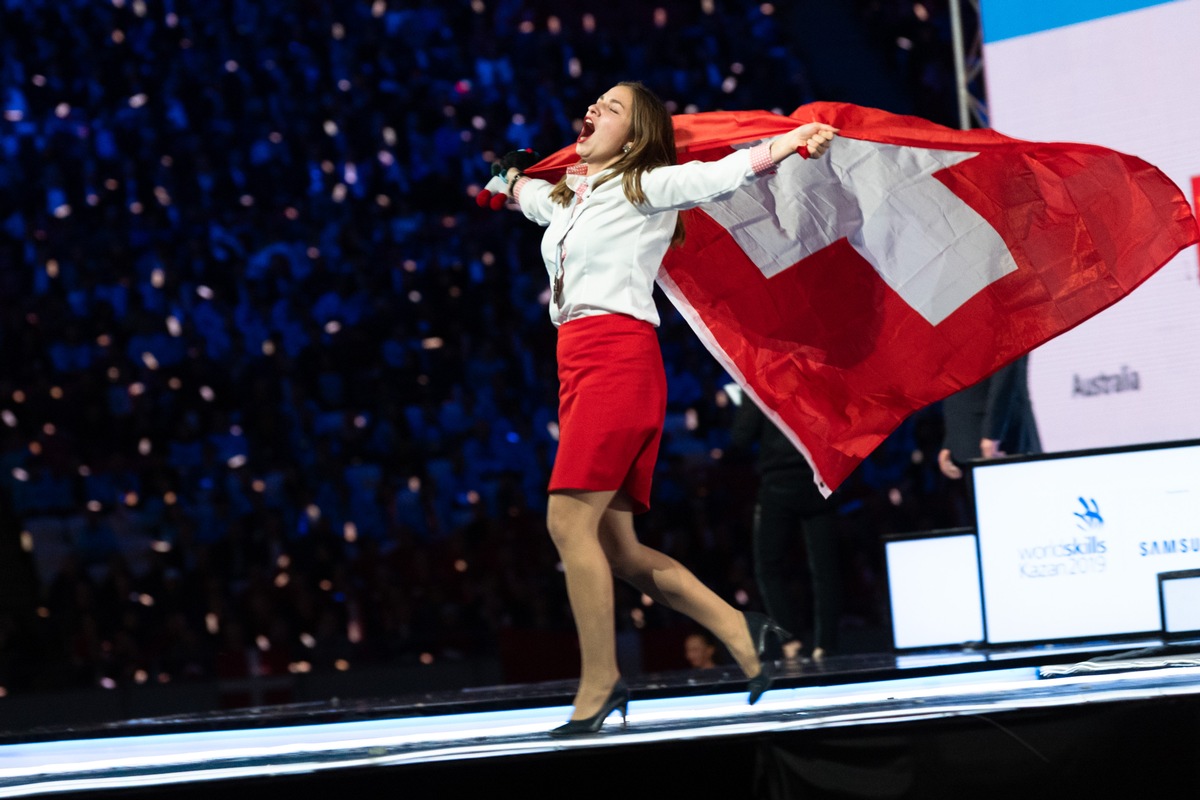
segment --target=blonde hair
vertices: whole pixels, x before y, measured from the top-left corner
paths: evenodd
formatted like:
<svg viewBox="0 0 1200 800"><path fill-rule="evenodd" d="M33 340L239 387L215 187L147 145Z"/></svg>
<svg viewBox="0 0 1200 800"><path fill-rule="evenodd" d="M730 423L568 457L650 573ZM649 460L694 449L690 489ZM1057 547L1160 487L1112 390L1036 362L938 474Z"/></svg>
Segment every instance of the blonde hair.
<svg viewBox="0 0 1200 800"><path fill-rule="evenodd" d="M641 82L631 81L617 84L631 90L633 98L630 116L630 138L633 146L611 167L612 171L594 184L593 189L614 178L621 177L623 190L627 199L635 205L644 204L647 199L641 186L641 174L657 167L676 164L677 160L673 125L670 113L659 98ZM564 175L551 192L551 197L565 207L572 201L573 192L566 184ZM682 215L679 215L671 241L672 248L684 243L685 231Z"/></svg>

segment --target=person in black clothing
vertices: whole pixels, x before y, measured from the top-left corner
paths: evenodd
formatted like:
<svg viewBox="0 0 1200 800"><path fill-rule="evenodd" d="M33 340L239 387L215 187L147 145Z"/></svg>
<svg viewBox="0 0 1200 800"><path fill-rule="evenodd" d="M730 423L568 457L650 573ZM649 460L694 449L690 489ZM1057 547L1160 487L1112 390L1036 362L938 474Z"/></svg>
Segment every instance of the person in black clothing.
<svg viewBox="0 0 1200 800"><path fill-rule="evenodd" d="M945 429L943 447L939 454L939 468L948 478L957 479L962 475L960 465L967 460L1019 454L1036 453L1041 451L1040 439L1030 400L1027 380L1028 356L1022 356L985 379L946 398L942 404Z"/></svg>
<svg viewBox="0 0 1200 800"><path fill-rule="evenodd" d="M942 400L944 430L943 444L938 456L939 471L952 481L958 481L963 475L962 467L966 461L1009 455L1039 453L1042 449L1029 395L1027 379L1028 356L1022 356L985 379ZM961 484L954 485L957 523L964 524L968 520L965 489L955 491Z"/></svg>
<svg viewBox="0 0 1200 800"><path fill-rule="evenodd" d="M813 471L803 455L751 399L742 399L731 428L731 452L748 453L757 445L757 467L760 477L753 522L752 545L756 579L768 615L794 634L811 633L809 655L817 661L837 650L842 588L836 534L836 506L816 488ZM801 613L802 602L789 592L794 579L787 557L798 532L803 534L811 594L811 623L804 620ZM800 639L784 643L784 656L797 658L804 648Z"/></svg>

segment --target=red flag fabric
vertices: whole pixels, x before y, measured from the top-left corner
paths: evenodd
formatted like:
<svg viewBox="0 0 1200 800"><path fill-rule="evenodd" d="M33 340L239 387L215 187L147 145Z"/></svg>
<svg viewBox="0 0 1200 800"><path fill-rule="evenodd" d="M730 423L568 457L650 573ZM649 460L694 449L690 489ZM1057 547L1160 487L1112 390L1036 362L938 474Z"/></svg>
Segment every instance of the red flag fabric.
<svg viewBox="0 0 1200 800"><path fill-rule="evenodd" d="M711 112L674 117L679 161L710 160L813 120L839 127L839 137L823 159L787 159L774 177L754 183L725 200L686 212L687 242L666 257L657 282L716 359L807 456L822 492L829 494L911 413L973 383L1120 300L1200 236L1183 192L1155 167L1133 156L1093 145L1020 141L990 130L958 131L920 119L842 103L812 103L785 116L764 112ZM526 171L553 180L577 158L571 145Z"/></svg>

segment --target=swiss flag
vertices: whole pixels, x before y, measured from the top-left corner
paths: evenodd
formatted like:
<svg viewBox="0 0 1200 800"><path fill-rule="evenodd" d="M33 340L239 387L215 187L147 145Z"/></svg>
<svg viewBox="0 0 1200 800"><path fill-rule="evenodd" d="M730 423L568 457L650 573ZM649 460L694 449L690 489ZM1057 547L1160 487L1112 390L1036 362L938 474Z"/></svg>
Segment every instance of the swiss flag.
<svg viewBox="0 0 1200 800"><path fill-rule="evenodd" d="M823 493L831 493L910 413L962 389L1123 298L1186 247L1200 240L1200 233L1182 191L1156 168L1132 156L1092 145L1019 141L989 130L958 131L920 119L847 104L813 102L786 117L766 112L713 112L674 117L680 161L711 160L814 119L840 128L840 136L822 159L787 159L774 177L755 182L728 199L686 212L687 242L669 253L658 278L661 287L721 364L808 457ZM553 180L577 158L568 146L526 172Z"/></svg>

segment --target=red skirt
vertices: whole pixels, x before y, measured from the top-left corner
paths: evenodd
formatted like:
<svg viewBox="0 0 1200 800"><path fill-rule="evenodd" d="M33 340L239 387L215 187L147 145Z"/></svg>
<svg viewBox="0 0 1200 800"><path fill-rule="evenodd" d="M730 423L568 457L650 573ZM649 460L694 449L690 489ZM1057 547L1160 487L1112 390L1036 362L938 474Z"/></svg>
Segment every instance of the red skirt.
<svg viewBox="0 0 1200 800"><path fill-rule="evenodd" d="M548 490L623 491L632 499L635 514L648 511L652 480L665 417L667 386L656 329L650 324L618 313L574 319L559 326L557 344L559 388L559 445Z"/></svg>

